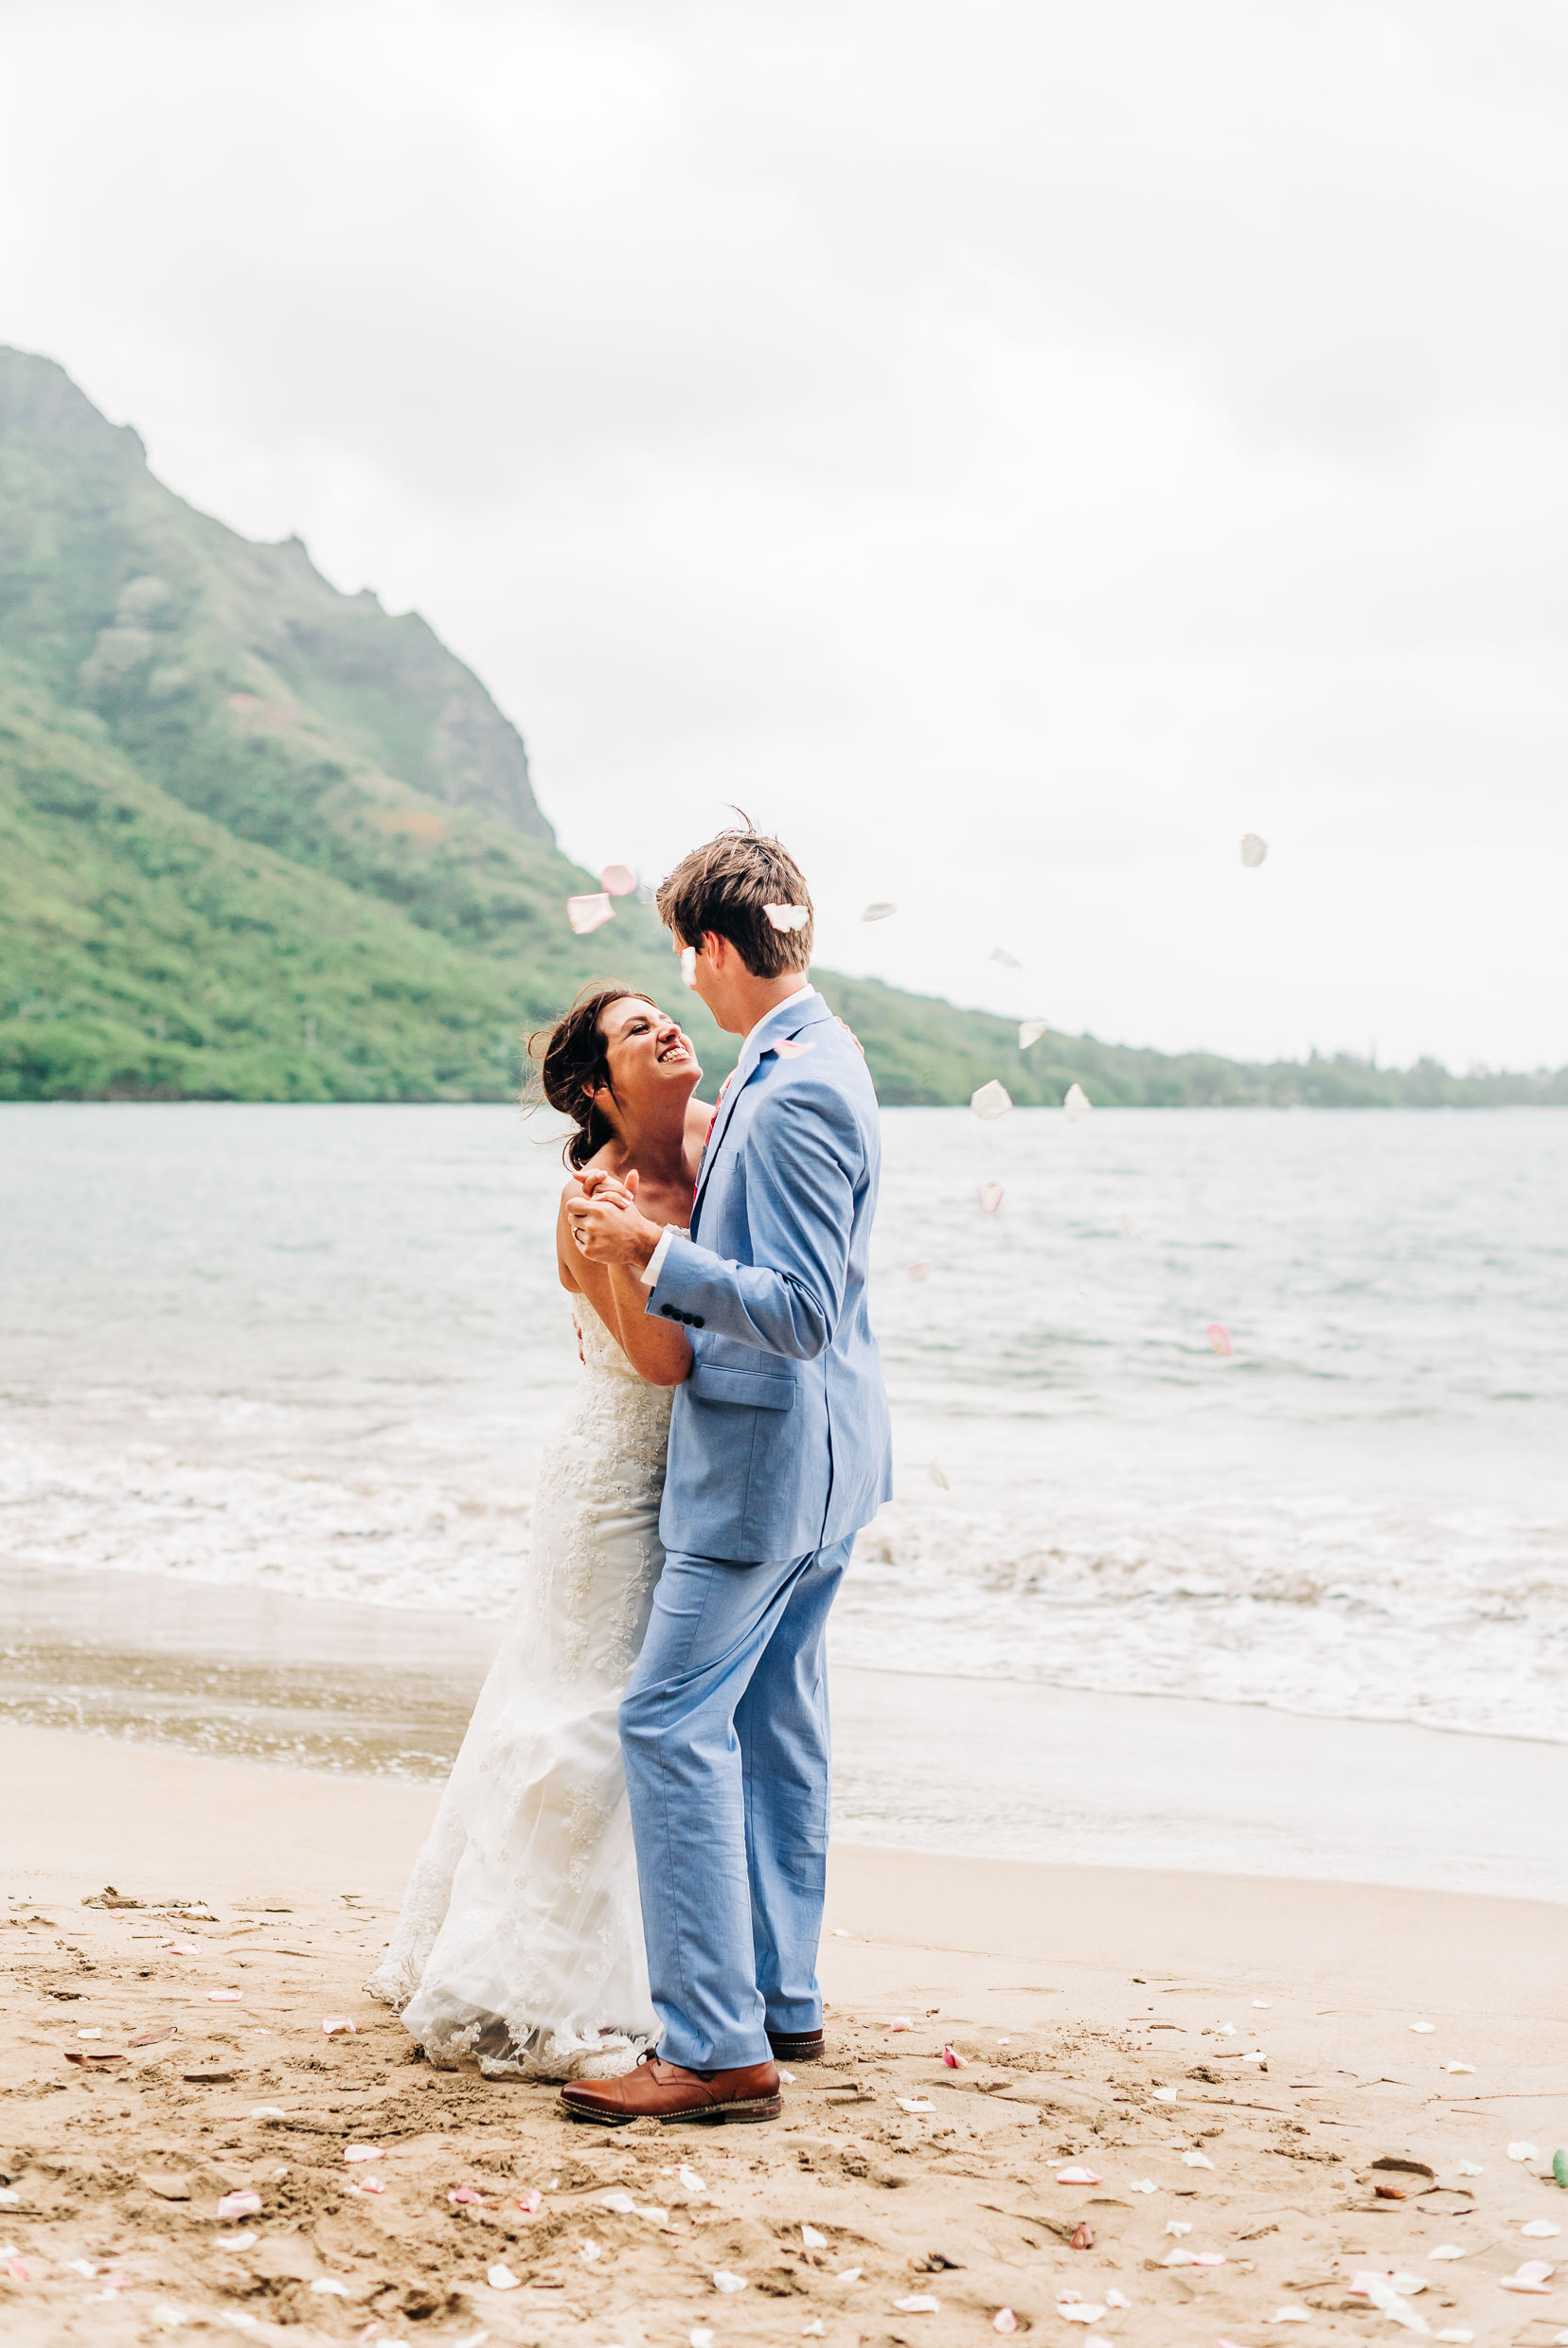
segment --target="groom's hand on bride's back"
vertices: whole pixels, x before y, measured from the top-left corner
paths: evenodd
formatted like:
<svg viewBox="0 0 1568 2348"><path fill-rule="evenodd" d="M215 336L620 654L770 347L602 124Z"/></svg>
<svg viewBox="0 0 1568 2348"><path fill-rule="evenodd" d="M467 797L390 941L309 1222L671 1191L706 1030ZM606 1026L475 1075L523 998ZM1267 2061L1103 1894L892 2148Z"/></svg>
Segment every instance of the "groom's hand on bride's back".
<svg viewBox="0 0 1568 2348"><path fill-rule="evenodd" d="M646 1266L661 1235L660 1227L649 1221L635 1207L637 1178L634 1169L622 1181L602 1171L591 1171L579 1177L582 1197L566 1201L565 1211L579 1252L592 1262Z"/></svg>

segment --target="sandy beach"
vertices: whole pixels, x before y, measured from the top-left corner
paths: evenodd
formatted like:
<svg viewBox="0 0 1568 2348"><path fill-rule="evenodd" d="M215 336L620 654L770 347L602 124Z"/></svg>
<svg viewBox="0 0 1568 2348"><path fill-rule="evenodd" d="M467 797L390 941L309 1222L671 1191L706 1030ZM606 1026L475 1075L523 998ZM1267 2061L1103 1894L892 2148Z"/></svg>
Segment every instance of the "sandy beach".
<svg viewBox="0 0 1568 2348"><path fill-rule="evenodd" d="M1357 2276L1420 2279L1398 2304L1434 2337L1548 2343L1568 2326L1568 2295L1502 2288L1526 2259L1553 2260L1568 2208L1549 2163L1568 2126L1568 2024L1562 2018L1562 1910L1543 1901L1185 1872L1054 1866L838 1846L824 1949L829 2059L797 2072L771 2128L584 2130L562 2123L552 2091L431 2072L363 1988L436 1798L431 1788L158 1752L27 1726L0 1729L8 1813L0 2288L8 2339L119 2342L213 2330L277 2339L643 2343L952 2339L1038 2327L1065 2340L1263 2342L1389 2330ZM356 2030L329 2038L322 2018L341 2013ZM221 2218L226 2195L258 2197Z"/></svg>

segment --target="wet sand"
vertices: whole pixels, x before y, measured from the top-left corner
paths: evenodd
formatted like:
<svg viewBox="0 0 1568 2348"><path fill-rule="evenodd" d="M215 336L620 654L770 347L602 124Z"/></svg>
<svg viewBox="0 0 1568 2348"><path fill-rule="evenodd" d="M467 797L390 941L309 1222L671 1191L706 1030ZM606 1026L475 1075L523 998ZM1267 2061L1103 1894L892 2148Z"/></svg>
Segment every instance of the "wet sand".
<svg viewBox="0 0 1568 2348"><path fill-rule="evenodd" d="M1568 1901L1568 1745L1295 1716L1261 1708L835 1666L835 1831L841 1841L1043 1861L1333 1879ZM433 1784L444 1779L499 1636L499 1626L401 1610L311 1602L263 1592L120 1573L45 1574L0 1567L0 1720L82 1730L233 1758Z"/></svg>
<svg viewBox="0 0 1568 2348"><path fill-rule="evenodd" d="M834 1854L824 1959L830 2059L797 2072L773 2127L588 2131L562 2122L552 2090L431 2072L363 1990L436 1797L427 1787L289 1771L14 1726L0 1731L7 1800L5 2032L0 2044L0 2323L18 2341L146 2341L171 2332L296 2341L686 2343L991 2339L999 2310L1061 2339L1262 2343L1294 2336L1280 2310L1304 2309L1303 2339L1388 2329L1353 2286L1369 2269L1425 2280L1407 2305L1433 2332L1545 2344L1565 2325L1561 2298L1510 2295L1500 2280L1556 2245L1525 2225L1568 2226L1568 2198L1544 2172L1568 2113L1568 2026L1561 2019L1563 1913L1548 1903L1239 1877L1031 1864L841 1847ZM255 2192L256 2213L218 2218L222 2195ZM324 2037L322 2017L350 2015L355 2036Z"/></svg>

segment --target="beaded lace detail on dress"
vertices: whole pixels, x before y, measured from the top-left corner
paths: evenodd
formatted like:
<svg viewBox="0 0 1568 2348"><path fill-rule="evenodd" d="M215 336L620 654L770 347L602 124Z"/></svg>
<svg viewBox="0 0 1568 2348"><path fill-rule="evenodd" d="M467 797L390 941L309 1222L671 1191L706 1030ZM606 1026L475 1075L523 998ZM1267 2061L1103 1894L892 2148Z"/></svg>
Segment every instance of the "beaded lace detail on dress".
<svg viewBox="0 0 1568 2348"><path fill-rule="evenodd" d="M643 1380L584 1297L577 1299L585 1372L571 1416L543 1467L536 1494L532 1552L514 1614L482 1692L428 1840L417 1862L386 1957L366 1986L396 2008L430 2060L443 2069L473 2061L489 2075L555 2079L611 2075L631 2069L659 2030L650 1997L630 1818L616 1725L618 1700L640 1645L664 1554L657 1531L673 1390Z"/></svg>

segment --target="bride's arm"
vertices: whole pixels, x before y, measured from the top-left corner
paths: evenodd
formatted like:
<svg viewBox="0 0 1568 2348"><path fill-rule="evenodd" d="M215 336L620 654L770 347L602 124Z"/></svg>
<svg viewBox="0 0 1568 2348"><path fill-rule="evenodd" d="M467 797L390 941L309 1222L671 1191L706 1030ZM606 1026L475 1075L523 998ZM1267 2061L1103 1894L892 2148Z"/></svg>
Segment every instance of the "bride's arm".
<svg viewBox="0 0 1568 2348"><path fill-rule="evenodd" d="M690 1370L693 1351L682 1329L646 1314L648 1290L628 1267L590 1262L580 1254L565 1214L566 1201L582 1197L582 1184L574 1177L565 1185L558 1217L558 1264L563 1288L585 1296L637 1372L650 1382L672 1387L683 1382Z"/></svg>

